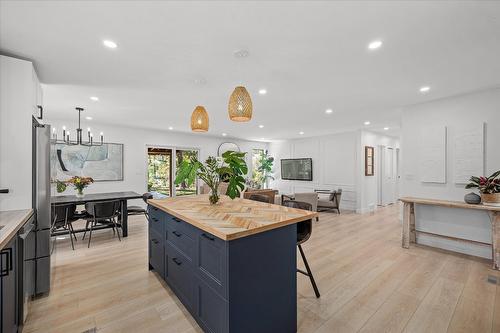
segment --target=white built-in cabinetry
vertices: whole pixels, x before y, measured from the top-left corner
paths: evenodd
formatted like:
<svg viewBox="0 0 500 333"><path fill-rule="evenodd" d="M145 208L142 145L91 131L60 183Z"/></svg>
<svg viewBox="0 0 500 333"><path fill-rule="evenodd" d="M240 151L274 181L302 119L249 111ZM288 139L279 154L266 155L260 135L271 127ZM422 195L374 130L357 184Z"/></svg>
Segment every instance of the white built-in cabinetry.
<svg viewBox="0 0 500 333"><path fill-rule="evenodd" d="M39 105L43 107L43 92L32 63L27 61L0 55L0 189L8 189L9 193L0 193L0 211L31 208L32 204L32 115L39 118L40 114Z"/></svg>

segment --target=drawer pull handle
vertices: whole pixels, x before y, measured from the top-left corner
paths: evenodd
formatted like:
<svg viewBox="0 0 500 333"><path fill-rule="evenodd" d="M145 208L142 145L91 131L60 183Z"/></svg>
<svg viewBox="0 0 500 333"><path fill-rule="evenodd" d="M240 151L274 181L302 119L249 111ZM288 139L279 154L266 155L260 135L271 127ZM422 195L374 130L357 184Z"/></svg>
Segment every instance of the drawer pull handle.
<svg viewBox="0 0 500 333"><path fill-rule="evenodd" d="M157 211L158 209L158 208L153 206L153 208L152 206L153 210Z"/></svg>
<svg viewBox="0 0 500 333"><path fill-rule="evenodd" d="M156 239L152 239L152 242L156 244L157 244L160 242Z"/></svg>
<svg viewBox="0 0 500 333"><path fill-rule="evenodd" d="M173 220L177 222L181 222L183 220L178 219L180 218L173 217Z"/></svg>
<svg viewBox="0 0 500 333"><path fill-rule="evenodd" d="M176 236L179 237L183 236L182 235L182 234L176 231L171 232Z"/></svg>
<svg viewBox="0 0 500 333"><path fill-rule="evenodd" d="M153 217L152 219L154 222L158 222L159 220L158 219Z"/></svg>
<svg viewBox="0 0 500 333"><path fill-rule="evenodd" d="M216 240L215 239L215 238L204 233L202 233L202 236L212 241Z"/></svg>
<svg viewBox="0 0 500 333"><path fill-rule="evenodd" d="M181 265L182 263L182 261L181 261L174 257L174 258L171 259L175 262L173 263L176 263L177 265Z"/></svg>

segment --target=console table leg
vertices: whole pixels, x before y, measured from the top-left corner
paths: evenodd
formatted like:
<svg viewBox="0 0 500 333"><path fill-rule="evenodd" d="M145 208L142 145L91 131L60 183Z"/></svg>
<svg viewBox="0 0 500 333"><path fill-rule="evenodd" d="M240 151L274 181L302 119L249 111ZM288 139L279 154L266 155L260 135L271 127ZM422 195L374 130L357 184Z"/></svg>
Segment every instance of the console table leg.
<svg viewBox="0 0 500 333"><path fill-rule="evenodd" d="M403 217L402 234L402 247L408 249L410 244L410 234L411 224L413 205L412 203L404 203Z"/></svg>
<svg viewBox="0 0 500 333"><path fill-rule="evenodd" d="M500 212L490 212L490 216L492 228L492 251L493 269L498 270L500 269L500 251L499 247L500 241Z"/></svg>
<svg viewBox="0 0 500 333"><path fill-rule="evenodd" d="M415 212L414 205L412 202L410 205L410 215L409 230L410 240L409 238L410 243L416 243L416 238L415 219Z"/></svg>

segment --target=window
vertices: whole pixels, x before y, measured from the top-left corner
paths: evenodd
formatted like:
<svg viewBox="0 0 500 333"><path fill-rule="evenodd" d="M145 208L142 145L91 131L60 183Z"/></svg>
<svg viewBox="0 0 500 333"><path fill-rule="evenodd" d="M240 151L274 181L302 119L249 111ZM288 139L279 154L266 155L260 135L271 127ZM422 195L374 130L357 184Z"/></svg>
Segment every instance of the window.
<svg viewBox="0 0 500 333"><path fill-rule="evenodd" d="M153 192L171 197L172 195L172 156L172 150L163 148L148 148L148 185L147 183L148 192Z"/></svg>

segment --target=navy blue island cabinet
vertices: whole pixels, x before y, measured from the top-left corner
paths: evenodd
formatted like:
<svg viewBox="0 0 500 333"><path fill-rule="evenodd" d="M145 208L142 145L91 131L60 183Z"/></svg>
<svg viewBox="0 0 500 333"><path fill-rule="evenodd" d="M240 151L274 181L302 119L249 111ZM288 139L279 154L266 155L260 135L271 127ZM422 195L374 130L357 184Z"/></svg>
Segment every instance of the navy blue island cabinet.
<svg viewBox="0 0 500 333"><path fill-rule="evenodd" d="M149 220L149 269L155 271L169 286L205 332L263 333L268 332L296 332L297 324L296 249L297 230L295 222L313 217L315 213L240 199L231 200L224 198L218 207L211 207L205 196L193 196L179 199L150 200L148 208Z"/></svg>

